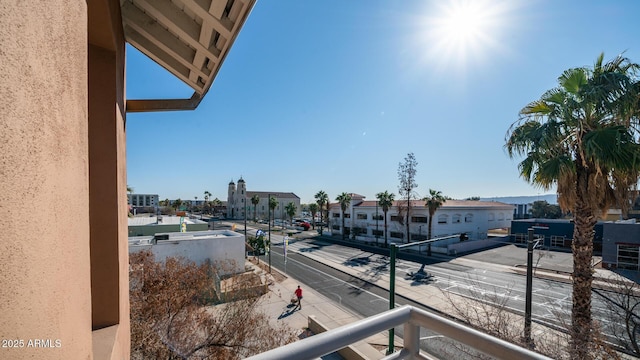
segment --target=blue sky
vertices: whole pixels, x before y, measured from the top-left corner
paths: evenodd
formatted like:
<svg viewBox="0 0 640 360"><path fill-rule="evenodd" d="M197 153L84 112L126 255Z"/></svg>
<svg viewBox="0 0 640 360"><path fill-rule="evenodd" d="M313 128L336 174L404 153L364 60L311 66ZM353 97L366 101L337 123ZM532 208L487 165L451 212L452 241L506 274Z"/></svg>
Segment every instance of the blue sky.
<svg viewBox="0 0 640 360"><path fill-rule="evenodd" d="M591 65L602 51L608 60L621 53L640 64L640 42L639 1L627 0L428 1L336 0L310 1L258 0L205 99L195 111L127 114L127 182L138 193L157 193L162 198L202 199L205 190L226 201L228 181L244 177L248 190L294 192L307 204L320 189L328 193L332 201L340 192L355 192L374 200L377 191L398 192L398 164L412 151L418 162L416 193L424 197L431 187L453 198L533 195L552 192L533 187L518 176L517 159L510 159L504 150L505 135L521 108L555 86L557 77L567 68ZM194 91L135 49L127 47L127 98L189 98Z"/></svg>

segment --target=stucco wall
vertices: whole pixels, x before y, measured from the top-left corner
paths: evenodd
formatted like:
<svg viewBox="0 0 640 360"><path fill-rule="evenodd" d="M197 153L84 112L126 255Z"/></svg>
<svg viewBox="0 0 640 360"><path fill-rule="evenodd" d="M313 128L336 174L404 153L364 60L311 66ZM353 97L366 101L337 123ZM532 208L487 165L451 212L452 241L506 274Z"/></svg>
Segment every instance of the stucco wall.
<svg viewBox="0 0 640 360"><path fill-rule="evenodd" d="M225 236L202 239L196 239L173 240L172 236L169 240L160 240L154 245L133 245L129 247L129 252L131 253L143 250L151 250L155 256L156 260L160 261L170 257L183 257L199 264L209 259L214 265L219 266L223 274L237 273L244 270L245 256L245 240L243 235L229 231L208 231L207 233L226 234L230 236Z"/></svg>
<svg viewBox="0 0 640 360"><path fill-rule="evenodd" d="M4 233L0 242L0 339L25 340L25 347L16 349L0 348L0 358L66 359L91 357L91 305L89 249L87 91L87 5L85 1L50 0L46 1L3 2L0 11L0 145L0 227ZM54 348L27 347L29 339L51 339Z"/></svg>

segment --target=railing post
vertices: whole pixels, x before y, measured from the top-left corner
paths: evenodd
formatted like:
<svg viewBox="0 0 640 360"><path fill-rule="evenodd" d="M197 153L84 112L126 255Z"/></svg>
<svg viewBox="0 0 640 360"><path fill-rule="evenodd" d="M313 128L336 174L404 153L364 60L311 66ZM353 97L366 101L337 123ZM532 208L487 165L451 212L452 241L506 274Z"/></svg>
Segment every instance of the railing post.
<svg viewBox="0 0 640 360"><path fill-rule="evenodd" d="M406 322L404 325L404 349L410 353L410 359L417 359L420 351L420 326L412 323L413 322Z"/></svg>
<svg viewBox="0 0 640 360"><path fill-rule="evenodd" d="M390 243L390 277L389 302L389 309L393 309L395 302L395 269L396 261L397 245L394 243ZM393 327L389 329L389 342L388 346L387 355L394 353L394 344L395 330Z"/></svg>

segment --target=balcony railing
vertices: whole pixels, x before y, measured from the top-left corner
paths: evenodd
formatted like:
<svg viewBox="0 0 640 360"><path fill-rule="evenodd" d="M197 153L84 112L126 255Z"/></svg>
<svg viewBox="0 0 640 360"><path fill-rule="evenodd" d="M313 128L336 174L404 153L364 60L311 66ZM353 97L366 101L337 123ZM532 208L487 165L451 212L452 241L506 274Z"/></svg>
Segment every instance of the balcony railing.
<svg viewBox="0 0 640 360"><path fill-rule="evenodd" d="M464 344L476 350L499 359L551 359L547 357L437 315L411 306L406 305L365 319L265 352L249 358L253 360L292 360L315 359L321 356L334 352L356 342L404 323L404 346L402 350L386 356L383 360L400 359L431 359L420 353L420 326Z"/></svg>

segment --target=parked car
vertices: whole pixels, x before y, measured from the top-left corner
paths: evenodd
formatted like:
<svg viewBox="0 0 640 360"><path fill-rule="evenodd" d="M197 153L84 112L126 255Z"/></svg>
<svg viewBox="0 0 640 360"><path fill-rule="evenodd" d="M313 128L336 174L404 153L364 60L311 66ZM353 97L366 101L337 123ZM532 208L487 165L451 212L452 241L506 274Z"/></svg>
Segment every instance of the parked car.
<svg viewBox="0 0 640 360"><path fill-rule="evenodd" d="M309 222L303 221L297 224L299 225L296 226L302 227L305 231L310 230L308 229L312 226L308 223Z"/></svg>

